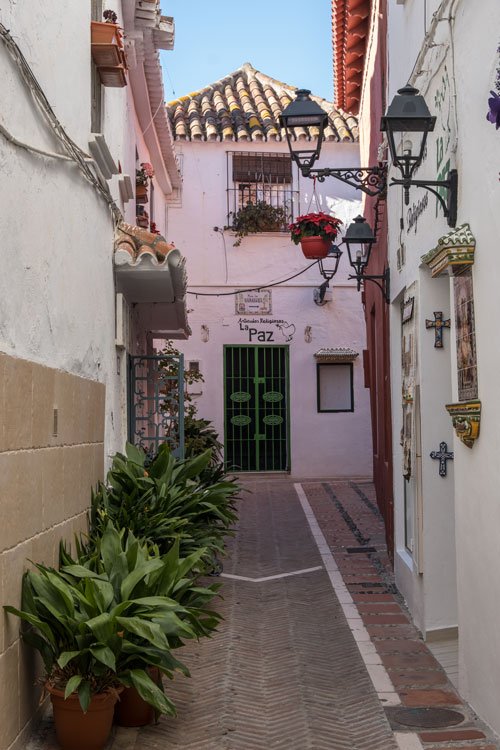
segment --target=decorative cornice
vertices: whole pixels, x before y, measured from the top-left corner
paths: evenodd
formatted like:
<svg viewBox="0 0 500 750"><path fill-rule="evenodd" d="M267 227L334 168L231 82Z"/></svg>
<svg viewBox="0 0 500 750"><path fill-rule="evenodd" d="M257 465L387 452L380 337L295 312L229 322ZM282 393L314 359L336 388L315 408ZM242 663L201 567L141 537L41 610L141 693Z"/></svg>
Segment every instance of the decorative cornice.
<svg viewBox="0 0 500 750"><path fill-rule="evenodd" d="M349 348L322 348L315 353L314 356L317 362L323 363L338 362L353 362L359 355L359 353Z"/></svg>
<svg viewBox="0 0 500 750"><path fill-rule="evenodd" d="M442 276L448 272L451 276L460 274L467 266L473 266L476 241L468 223L465 223L456 229L440 238L436 247L421 257L422 262L428 266L431 271L432 277Z"/></svg>
<svg viewBox="0 0 500 750"><path fill-rule="evenodd" d="M480 434L481 406L481 402L478 400L445 405L452 419L452 423L457 436L468 448L472 448Z"/></svg>

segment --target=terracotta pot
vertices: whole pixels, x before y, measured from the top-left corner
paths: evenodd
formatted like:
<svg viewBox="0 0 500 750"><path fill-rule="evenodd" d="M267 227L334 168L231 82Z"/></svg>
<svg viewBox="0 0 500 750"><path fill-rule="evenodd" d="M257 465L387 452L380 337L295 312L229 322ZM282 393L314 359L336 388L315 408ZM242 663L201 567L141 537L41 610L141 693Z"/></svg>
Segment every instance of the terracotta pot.
<svg viewBox="0 0 500 750"><path fill-rule="evenodd" d="M62 750L102 750L107 742L112 726L114 708L117 698L117 692L109 692L93 695L87 713L82 712L77 693L73 693L65 700L63 691L47 686L47 690L50 694L53 708L56 736Z"/></svg>
<svg viewBox="0 0 500 750"><path fill-rule="evenodd" d="M309 259L321 259L326 257L332 246L332 241L319 236L310 236L308 237L303 237L300 241L302 251L305 257Z"/></svg>
<svg viewBox="0 0 500 750"><path fill-rule="evenodd" d="M153 708L141 698L136 689L132 688L125 688L119 700L116 704L114 711L114 721L118 726L127 727L138 727L147 725L153 723L155 714Z"/></svg>
<svg viewBox="0 0 500 750"><path fill-rule="evenodd" d="M95 21L91 21L91 44L115 44L121 47L121 34L118 25L109 23Z"/></svg>
<svg viewBox="0 0 500 750"><path fill-rule="evenodd" d="M147 702L142 699L136 689L132 687L124 689L120 696L120 700L116 704L114 712L114 718L116 725L124 727L138 727L147 725L153 723L155 718L155 711ZM160 678L159 670L147 669L151 677L156 683Z"/></svg>

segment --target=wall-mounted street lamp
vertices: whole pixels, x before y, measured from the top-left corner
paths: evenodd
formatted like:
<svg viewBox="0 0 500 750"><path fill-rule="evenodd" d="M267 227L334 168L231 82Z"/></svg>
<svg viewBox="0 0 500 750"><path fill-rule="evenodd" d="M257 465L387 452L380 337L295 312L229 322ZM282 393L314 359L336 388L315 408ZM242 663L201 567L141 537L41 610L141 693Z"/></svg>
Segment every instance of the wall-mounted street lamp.
<svg viewBox="0 0 500 750"><path fill-rule="evenodd" d="M328 115L319 105L310 98L310 91L306 89L299 89L296 93L296 99L289 104L282 112L280 116L280 125L284 128L291 156L304 177L316 178L322 183L326 177L333 177L371 196L377 195L386 189L386 166L380 166L375 167L329 168L313 169L313 165L319 157L324 136L325 129L328 124ZM314 128L318 130L317 140L315 148L310 148L311 141L301 141L296 138L293 128Z"/></svg>
<svg viewBox="0 0 500 750"><path fill-rule="evenodd" d="M458 176L457 170L450 170L447 180L419 180L413 179L416 171L423 161L428 133L434 130L436 117L431 115L423 97L414 87L408 85L398 90L386 113L381 119L381 131L386 132L391 156L393 163L401 173L402 179L393 179L389 185L402 185L404 189L405 205L409 205L409 190L410 186L422 187L430 191L438 198L449 226L455 227L457 218L457 198ZM407 134L420 133L420 142L419 147L414 154L412 141L403 139L402 148L398 149L395 138L396 133ZM446 201L443 197L442 191L446 191Z"/></svg>
<svg viewBox="0 0 500 750"><path fill-rule="evenodd" d="M347 248L350 263L355 274L349 275L348 279L356 279L358 292L366 281L373 281L381 289L386 303L390 302L389 295L390 275L389 268L386 268L383 274L365 274L369 262L372 248L376 241L373 230L363 216L358 216L348 227L344 235L342 242ZM337 244L333 246L326 258L318 260L319 271L325 280L314 292L314 300L317 305L325 305L325 296L331 280L337 273L342 252Z"/></svg>
<svg viewBox="0 0 500 750"><path fill-rule="evenodd" d="M386 268L383 274L377 275L364 274L370 259L372 248L376 240L373 230L363 216L358 216L354 220L348 227L343 238L343 242L347 248L350 264L354 270L354 274L349 276L350 279L356 279L358 292L365 281L373 281L381 290L387 303L390 303L390 275L389 268Z"/></svg>
<svg viewBox="0 0 500 750"><path fill-rule="evenodd" d="M319 269L321 274L325 280L320 286L320 287L314 290L314 302L321 307L325 302L325 296L331 280L337 272L342 252L337 245L332 245L331 249L325 259L319 259L318 262Z"/></svg>
<svg viewBox="0 0 500 750"><path fill-rule="evenodd" d="M438 199L450 226L455 226L457 218L457 197L458 177L457 170L451 170L446 180L414 180L416 171L423 161L428 133L433 131L436 119L430 112L423 97L414 87L408 85L398 91L381 121L381 131L386 132L392 161L401 173L403 179L393 179L389 185L402 185L404 189L405 203L409 204L409 186L423 187L433 193ZM387 167L332 168L312 169L319 157L326 127L328 123L328 115L318 104L311 99L309 90L299 89L296 95L296 99L285 108L280 117L280 124L284 128L291 156L304 177L316 178L322 182L328 177L334 177L371 196L380 195L386 188ZM317 142L315 148L310 148L310 141L297 139L292 129L297 128L317 128ZM414 154L412 140L404 139L401 151L396 145L395 133L420 133L420 146ZM442 196L446 191L446 201Z"/></svg>

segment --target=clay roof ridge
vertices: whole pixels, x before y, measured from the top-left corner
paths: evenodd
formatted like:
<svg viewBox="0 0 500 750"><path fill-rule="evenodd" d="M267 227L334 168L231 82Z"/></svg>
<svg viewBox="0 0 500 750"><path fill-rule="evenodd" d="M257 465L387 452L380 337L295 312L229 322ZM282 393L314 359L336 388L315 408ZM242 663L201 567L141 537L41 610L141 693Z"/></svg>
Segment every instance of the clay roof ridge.
<svg viewBox="0 0 500 750"><path fill-rule="evenodd" d="M298 88L258 71L250 62L245 62L238 69L207 86L167 103L166 107L173 126L176 138L181 140L214 141L253 141L284 140L284 133L279 124L279 117L284 108L292 101ZM310 97L328 113L329 121L325 134L326 140L347 141L356 141L358 137L357 118L352 114L335 107L334 103L312 93ZM295 135L298 139L317 137L317 129L295 128Z"/></svg>

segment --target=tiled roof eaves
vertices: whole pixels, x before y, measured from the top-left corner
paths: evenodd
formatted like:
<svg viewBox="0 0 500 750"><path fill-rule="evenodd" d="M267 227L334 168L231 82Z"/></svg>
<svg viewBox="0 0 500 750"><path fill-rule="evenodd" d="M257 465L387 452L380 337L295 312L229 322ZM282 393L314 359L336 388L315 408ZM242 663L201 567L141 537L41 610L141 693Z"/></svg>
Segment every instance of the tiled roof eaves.
<svg viewBox="0 0 500 750"><path fill-rule="evenodd" d="M254 69L249 63L245 63L242 67L214 83L168 103L167 110L176 140L257 142L261 141L284 141L285 135L279 125L279 116L284 108L293 100L296 88L268 76ZM358 138L358 124L355 116L334 108L333 104L319 97L312 97L329 115L329 124L325 131L325 140L341 142L356 142ZM317 129L295 128L295 137L300 140L307 140L317 137Z"/></svg>
<svg viewBox="0 0 500 750"><path fill-rule="evenodd" d="M348 110L357 116L359 109L365 62L366 47L370 23L371 0L332 0L332 29L334 84L334 100L337 107Z"/></svg>

